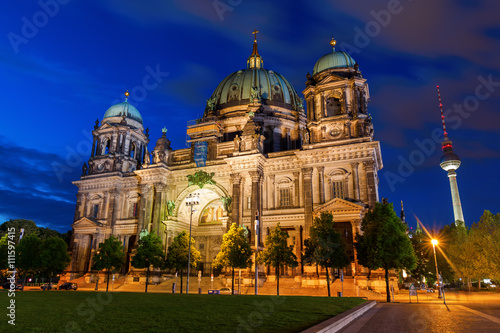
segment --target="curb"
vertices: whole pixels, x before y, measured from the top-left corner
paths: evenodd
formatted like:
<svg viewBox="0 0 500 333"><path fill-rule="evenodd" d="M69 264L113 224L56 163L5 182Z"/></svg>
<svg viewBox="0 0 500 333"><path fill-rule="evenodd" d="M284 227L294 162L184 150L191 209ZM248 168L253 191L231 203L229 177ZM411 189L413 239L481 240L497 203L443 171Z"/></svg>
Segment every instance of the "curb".
<svg viewBox="0 0 500 333"><path fill-rule="evenodd" d="M318 324L303 331L300 333L331 333L336 332L343 328L349 324L354 320L362 315L378 303L375 301L370 301L353 308L337 316L331 318Z"/></svg>

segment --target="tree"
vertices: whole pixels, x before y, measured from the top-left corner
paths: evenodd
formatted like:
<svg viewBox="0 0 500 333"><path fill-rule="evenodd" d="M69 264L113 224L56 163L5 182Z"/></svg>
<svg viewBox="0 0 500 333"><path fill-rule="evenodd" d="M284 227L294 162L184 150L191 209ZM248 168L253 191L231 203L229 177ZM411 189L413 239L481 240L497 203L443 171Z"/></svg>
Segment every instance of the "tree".
<svg viewBox="0 0 500 333"><path fill-rule="evenodd" d="M187 267L188 263L189 237L186 232L187 231L183 231L173 239L172 244L168 248L168 250L165 265L166 267L171 269L175 268L176 272L180 272L181 283L180 288L181 294L183 289L183 283L182 270ZM195 248L194 244L195 242L193 238L191 240L191 268L196 268L201 258L200 252Z"/></svg>
<svg viewBox="0 0 500 333"><path fill-rule="evenodd" d="M387 302L390 302L389 281L389 269L405 269L411 271L416 265L416 257L409 238L406 233L406 227L400 220L394 211L392 203L375 203L375 207L370 211L366 213L362 221L361 228L362 234L357 233L355 246L357 251L358 263L373 270L380 268L385 269L385 275Z"/></svg>
<svg viewBox="0 0 500 333"><path fill-rule="evenodd" d="M313 262L326 268L326 274L328 294L329 298L331 296L329 270L329 268L336 268L341 269L350 264L351 260L347 254L344 240L341 234L334 229L333 215L328 212L322 212L320 216L316 217L310 231L310 238L307 243L306 254L306 262Z"/></svg>
<svg viewBox="0 0 500 333"><path fill-rule="evenodd" d="M102 243L99 244L99 248L97 252L94 257L93 269L99 271L105 269L107 270L107 279L106 292L108 292L109 284L109 275L111 271L119 270L124 265L125 259L125 254L123 250L123 246L121 241L113 235L112 235Z"/></svg>
<svg viewBox="0 0 500 333"><path fill-rule="evenodd" d="M231 267L232 271L232 294L234 294L234 269L239 268L243 269L252 266L252 250L247 237L245 234L245 228L244 228L233 223L229 231L223 235L223 240L220 251L217 255L212 264L213 268L227 267Z"/></svg>
<svg viewBox="0 0 500 333"><path fill-rule="evenodd" d="M281 229L279 222L276 227L272 230L266 238L265 243L266 249L258 254L258 262L262 264L267 264L275 268L277 279L277 294L279 297L279 287L280 269L286 265L292 267L298 267L297 257L293 252L293 245L288 246L287 241L289 237L288 232Z"/></svg>
<svg viewBox="0 0 500 333"><path fill-rule="evenodd" d="M473 224L470 229L471 233L471 240L474 244L477 255L480 261L478 269L478 273L482 276L476 276L479 278L489 278L499 282L500 278L500 214L493 215L490 211L485 210L479 222Z"/></svg>
<svg viewBox="0 0 500 333"><path fill-rule="evenodd" d="M62 273L71 261L70 257L67 252L67 245L64 240L58 237L52 237L43 241L41 247L40 256L41 264L42 268L48 272L50 277L49 284L51 284L53 275Z"/></svg>
<svg viewBox="0 0 500 333"><path fill-rule="evenodd" d="M161 238L154 232L152 232L144 236L138 241L138 245L137 252L132 260L132 265L136 268L146 268L146 281L145 292L147 293L149 274L151 265L154 268L159 268L163 266L164 257L164 253Z"/></svg>
<svg viewBox="0 0 500 333"><path fill-rule="evenodd" d="M4 236L0 238L0 270L4 270L8 268L8 234L5 234Z"/></svg>
<svg viewBox="0 0 500 333"><path fill-rule="evenodd" d="M17 256L16 264L17 268L24 270L24 277L23 281L22 288L24 288L26 281L27 273L30 271L36 271L40 270L42 266L40 257L42 246L42 240L35 234L31 234L23 237L16 248Z"/></svg>

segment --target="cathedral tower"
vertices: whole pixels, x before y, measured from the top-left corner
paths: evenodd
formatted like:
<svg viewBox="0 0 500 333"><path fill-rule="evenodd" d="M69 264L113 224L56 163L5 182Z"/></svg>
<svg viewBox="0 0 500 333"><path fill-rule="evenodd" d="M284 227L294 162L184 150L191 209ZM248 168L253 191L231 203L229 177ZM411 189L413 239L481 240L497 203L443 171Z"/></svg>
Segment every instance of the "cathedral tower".
<svg viewBox="0 0 500 333"><path fill-rule="evenodd" d="M441 158L440 165L442 169L448 172L448 176L450 183L455 223L457 226L463 224L464 220L460 198L458 188L456 176L456 171L461 164L460 158L454 152L452 146L452 141L448 139L445 123L445 119L442 107L441 97L440 95L439 86L437 86L438 95L439 99L439 105L441 112L441 116L444 134L444 140L442 144L443 155Z"/></svg>

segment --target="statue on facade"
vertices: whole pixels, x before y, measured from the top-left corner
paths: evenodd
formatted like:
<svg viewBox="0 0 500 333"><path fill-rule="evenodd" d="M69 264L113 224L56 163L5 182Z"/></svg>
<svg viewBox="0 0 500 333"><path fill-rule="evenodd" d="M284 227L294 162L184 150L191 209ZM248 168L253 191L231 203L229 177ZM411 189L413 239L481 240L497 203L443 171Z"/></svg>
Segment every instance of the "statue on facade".
<svg viewBox="0 0 500 333"><path fill-rule="evenodd" d="M95 121L94 130L97 130L99 127L99 121L98 119Z"/></svg>
<svg viewBox="0 0 500 333"><path fill-rule="evenodd" d="M241 143L241 139L237 134L236 137L234 139L234 151L239 152L240 150Z"/></svg>
<svg viewBox="0 0 500 333"><path fill-rule="evenodd" d="M85 162L84 161L82 168L82 176L85 176L87 173L88 168Z"/></svg>
<svg viewBox="0 0 500 333"><path fill-rule="evenodd" d="M309 132L306 128L303 128L302 133L303 140L303 144L308 144L310 143L310 139Z"/></svg>

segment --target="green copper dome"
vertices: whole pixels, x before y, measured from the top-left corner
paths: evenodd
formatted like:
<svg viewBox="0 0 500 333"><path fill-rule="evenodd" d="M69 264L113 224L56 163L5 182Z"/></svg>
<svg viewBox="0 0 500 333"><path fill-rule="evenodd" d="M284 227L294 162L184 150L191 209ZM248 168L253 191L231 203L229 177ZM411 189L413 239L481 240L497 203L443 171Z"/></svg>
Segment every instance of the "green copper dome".
<svg viewBox="0 0 500 333"><path fill-rule="evenodd" d="M316 63L313 70L313 75L327 69L338 68L345 68L354 67L356 61L348 54L342 51L338 52L333 51L321 57Z"/></svg>
<svg viewBox="0 0 500 333"><path fill-rule="evenodd" d="M103 120L107 118L116 117L121 117L124 115L128 118L136 121L142 124L143 120L141 115L137 109L132 105L126 101L114 105L109 108L106 112L103 118Z"/></svg>
<svg viewBox="0 0 500 333"><path fill-rule="evenodd" d="M280 74L276 72L262 68L253 67L235 72L227 76L218 86L212 95L210 100L217 109L239 105L247 105L251 103L252 97L256 90L264 105L272 105L284 107L288 107L294 110L303 110L302 103L296 91L290 83Z"/></svg>

